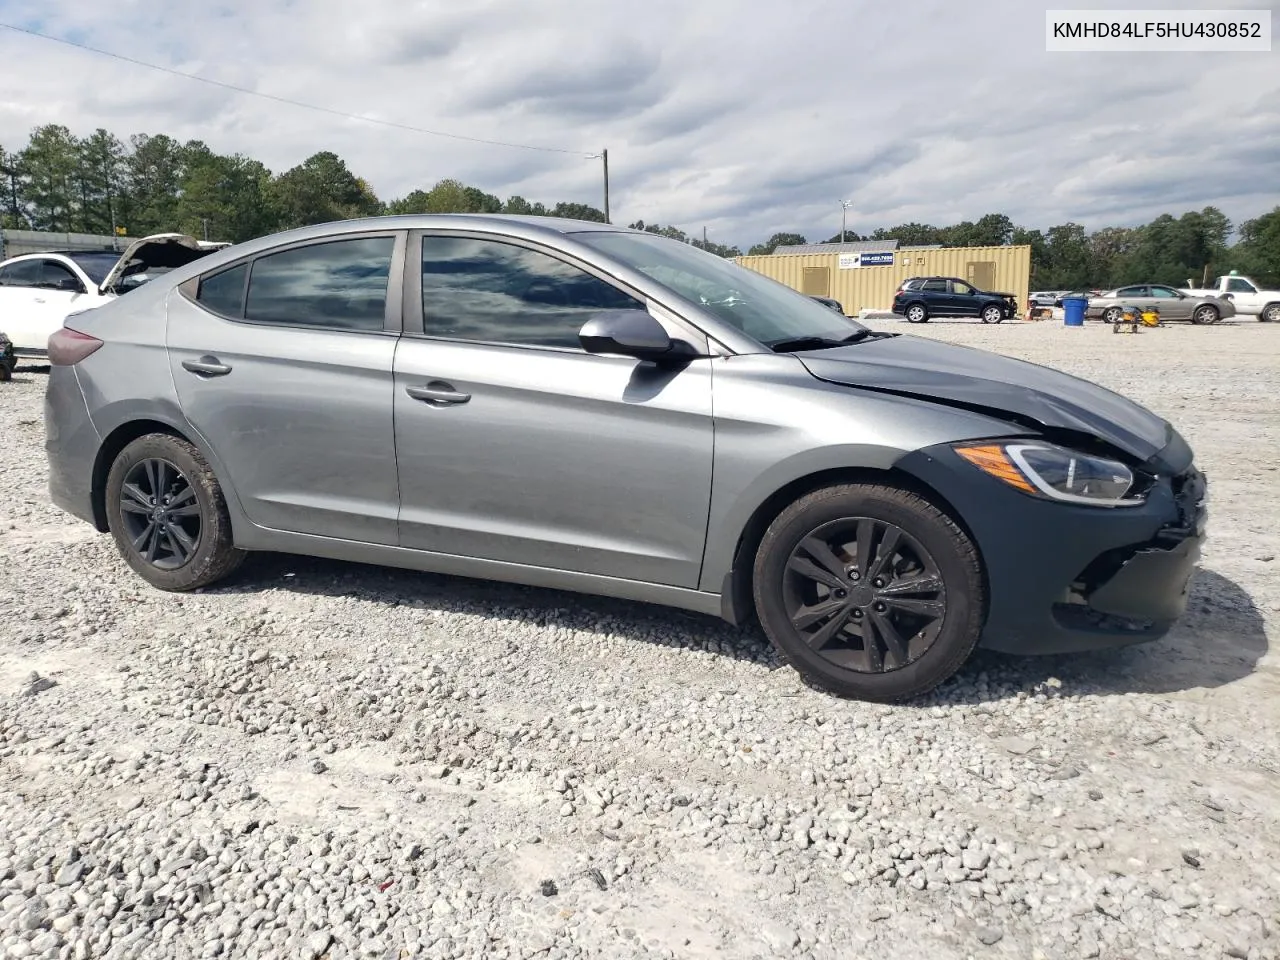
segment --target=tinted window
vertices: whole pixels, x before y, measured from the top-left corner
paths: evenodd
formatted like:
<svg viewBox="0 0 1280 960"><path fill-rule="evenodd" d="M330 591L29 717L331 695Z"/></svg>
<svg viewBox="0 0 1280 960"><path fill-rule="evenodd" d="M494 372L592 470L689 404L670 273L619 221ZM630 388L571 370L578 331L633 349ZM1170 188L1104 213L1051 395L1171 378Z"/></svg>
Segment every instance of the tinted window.
<svg viewBox="0 0 1280 960"><path fill-rule="evenodd" d="M947 285L946 280L934 279L924 281L920 286L921 290L933 292L941 292L945 293L947 290Z"/></svg>
<svg viewBox="0 0 1280 960"><path fill-rule="evenodd" d="M210 310L225 316L237 318L241 316L244 296L244 283L248 264L242 264L201 280L196 300Z"/></svg>
<svg viewBox="0 0 1280 960"><path fill-rule="evenodd" d="M541 346L580 348L578 332L592 315L604 309L645 309L644 304L607 283L546 254L499 241L445 237L424 237L422 243L422 293L425 332L431 336Z"/></svg>
<svg viewBox="0 0 1280 960"><path fill-rule="evenodd" d="M1257 290L1248 282L1240 278L1229 278L1227 284L1227 290L1233 292L1242 292L1253 293Z"/></svg>
<svg viewBox="0 0 1280 960"><path fill-rule="evenodd" d="M1174 299L1178 299L1178 294L1169 288L1161 287L1152 287L1150 290L1150 296L1157 298Z"/></svg>
<svg viewBox="0 0 1280 960"><path fill-rule="evenodd" d="M74 284L74 289L83 289L83 283L69 268L55 261L44 260L41 278L42 285L51 289L73 289L68 286Z"/></svg>
<svg viewBox="0 0 1280 960"><path fill-rule="evenodd" d="M387 288L394 242L392 236L334 241L297 248L259 258L252 263L244 317L257 322L316 326L377 332L384 328Z"/></svg>
<svg viewBox="0 0 1280 960"><path fill-rule="evenodd" d="M0 285L9 286L28 286L33 287L40 283L42 274L42 260L27 260L13 263L0 270Z"/></svg>
<svg viewBox="0 0 1280 960"><path fill-rule="evenodd" d="M1132 286L1117 290L1116 297L1141 297L1147 295L1147 288L1144 286Z"/></svg>

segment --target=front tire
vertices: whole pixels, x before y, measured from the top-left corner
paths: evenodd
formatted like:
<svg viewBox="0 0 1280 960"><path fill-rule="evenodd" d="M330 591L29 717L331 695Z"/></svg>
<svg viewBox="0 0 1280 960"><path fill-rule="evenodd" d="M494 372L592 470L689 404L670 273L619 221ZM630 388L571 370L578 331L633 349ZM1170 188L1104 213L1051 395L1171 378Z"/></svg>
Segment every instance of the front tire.
<svg viewBox="0 0 1280 960"><path fill-rule="evenodd" d="M1219 310L1211 305L1204 305L1197 308L1194 312L1192 318L1192 323L1199 325L1213 324L1218 322L1220 318Z"/></svg>
<svg viewBox="0 0 1280 960"><path fill-rule="evenodd" d="M185 441L167 434L149 434L129 443L114 460L107 478L105 497L108 525L122 557L150 585L166 591L188 591L211 585L235 571L246 555L234 546L228 509L216 477L198 449Z"/></svg>
<svg viewBox="0 0 1280 960"><path fill-rule="evenodd" d="M753 570L753 591L758 616L769 639L793 667L815 685L841 696L880 702L898 701L920 696L953 675L970 656L980 637L985 609L985 593L979 559L971 541L949 517L919 495L893 486L846 484L819 489L790 504L770 525L758 549Z"/></svg>
<svg viewBox="0 0 1280 960"><path fill-rule="evenodd" d="M905 315L908 322L915 323L920 323L927 322L929 318L928 310L923 304L915 303L910 305L906 308Z"/></svg>
<svg viewBox="0 0 1280 960"><path fill-rule="evenodd" d="M981 319L983 323L999 323L1003 321L1004 313L1000 307L992 305L984 308L981 313Z"/></svg>

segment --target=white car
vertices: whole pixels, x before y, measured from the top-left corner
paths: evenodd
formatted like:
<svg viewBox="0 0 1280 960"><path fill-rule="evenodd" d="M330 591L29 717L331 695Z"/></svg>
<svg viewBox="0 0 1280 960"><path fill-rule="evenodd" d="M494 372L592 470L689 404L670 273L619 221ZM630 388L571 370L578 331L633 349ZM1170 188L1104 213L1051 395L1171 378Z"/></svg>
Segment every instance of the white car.
<svg viewBox="0 0 1280 960"><path fill-rule="evenodd" d="M160 234L134 240L122 253L107 251L66 251L24 254L0 262L0 331L9 336L17 356L46 356L48 337L62 326L67 315L97 307L163 273L228 245L203 241L181 234Z"/></svg>

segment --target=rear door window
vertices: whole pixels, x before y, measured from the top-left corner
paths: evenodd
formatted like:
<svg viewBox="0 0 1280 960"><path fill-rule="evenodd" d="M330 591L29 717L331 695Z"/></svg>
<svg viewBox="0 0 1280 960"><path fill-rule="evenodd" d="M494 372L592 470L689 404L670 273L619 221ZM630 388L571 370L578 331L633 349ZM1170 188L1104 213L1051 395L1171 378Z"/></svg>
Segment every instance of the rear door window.
<svg viewBox="0 0 1280 960"><path fill-rule="evenodd" d="M322 242L263 256L252 262L244 312L245 319L261 323L373 332L385 329L387 292L395 237L385 236L355 238Z"/></svg>
<svg viewBox="0 0 1280 960"><path fill-rule="evenodd" d="M19 287L35 287L41 282L43 260L33 259L9 264L0 270L0 286Z"/></svg>

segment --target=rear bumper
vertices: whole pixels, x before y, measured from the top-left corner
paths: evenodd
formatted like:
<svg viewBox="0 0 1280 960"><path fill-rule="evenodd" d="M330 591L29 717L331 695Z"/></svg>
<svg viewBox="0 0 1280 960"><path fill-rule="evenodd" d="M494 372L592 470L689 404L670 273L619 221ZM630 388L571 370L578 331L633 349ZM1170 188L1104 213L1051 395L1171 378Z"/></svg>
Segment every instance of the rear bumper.
<svg viewBox="0 0 1280 960"><path fill-rule="evenodd" d="M96 526L92 497L93 470L102 439L93 425L74 367L54 366L50 371L44 405L46 433L46 450L49 472L49 491L52 502L61 509Z"/></svg>
<svg viewBox="0 0 1280 960"><path fill-rule="evenodd" d="M964 465L948 447L913 453L899 465L946 495L975 540L987 575L988 611L981 646L998 651L1028 654L1066 653L1146 642L1163 637L1185 610L1188 588L1205 534L1204 480L1188 461L1160 478L1141 507L1109 509L1073 506L1026 496Z"/></svg>

